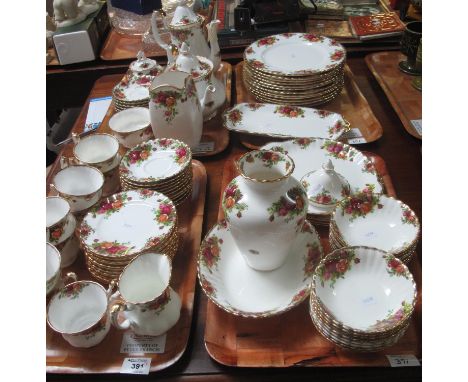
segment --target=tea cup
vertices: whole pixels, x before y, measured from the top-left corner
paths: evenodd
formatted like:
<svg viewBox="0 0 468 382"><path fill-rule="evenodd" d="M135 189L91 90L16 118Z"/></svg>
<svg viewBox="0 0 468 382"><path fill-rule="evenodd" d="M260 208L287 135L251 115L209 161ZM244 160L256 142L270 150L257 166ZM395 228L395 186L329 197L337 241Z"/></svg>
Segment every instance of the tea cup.
<svg viewBox="0 0 468 382"><path fill-rule="evenodd" d="M111 307L111 322L118 329L125 330L129 328L138 335L150 335L155 336L163 334L176 324L180 316L181 301L178 295L169 285L172 267L170 258L164 254L146 253L138 256L125 267L118 280L118 292L115 296L121 298ZM122 314L124 321L118 320Z"/></svg>
<svg viewBox="0 0 468 382"><path fill-rule="evenodd" d="M51 299L48 305L47 312L47 322L50 328L61 335L71 346L82 348L88 348L99 344L105 337L109 331L110 327L110 323L108 311L108 304L114 288L114 283L111 283L107 291L102 285L90 280L72 282L59 290Z"/></svg>
<svg viewBox="0 0 468 382"><path fill-rule="evenodd" d="M124 147L131 148L143 142L154 138L150 122L150 118L149 109L144 107L136 107L132 108L126 109L115 114L111 117L108 124L113 134Z"/></svg>
<svg viewBox="0 0 468 382"><path fill-rule="evenodd" d="M77 281L77 277L75 273L71 272L67 273L65 277L62 280L61 273L61 256L59 251L56 247L49 243L46 243L46 295L49 295L51 292L60 287L65 283L73 281Z"/></svg>
<svg viewBox="0 0 468 382"><path fill-rule="evenodd" d="M68 165L61 169L54 177L52 187L58 192L60 196L66 199L70 204L72 212L81 212L89 208L99 201L102 195L102 191L104 183L104 176L101 171L94 167L87 165Z"/></svg>
<svg viewBox="0 0 468 382"><path fill-rule="evenodd" d="M73 151L75 157L80 163L92 166L103 172L105 172L111 169L115 161L119 148L119 141L112 135L104 133L96 133L82 138L81 138L76 134L71 135L75 144Z"/></svg>
<svg viewBox="0 0 468 382"><path fill-rule="evenodd" d="M69 218L71 214L71 208L69 202L65 199L59 196L50 196L46 198L46 241L50 242L55 245L59 244L67 239L70 235L66 236L70 232L68 225L71 223Z"/></svg>

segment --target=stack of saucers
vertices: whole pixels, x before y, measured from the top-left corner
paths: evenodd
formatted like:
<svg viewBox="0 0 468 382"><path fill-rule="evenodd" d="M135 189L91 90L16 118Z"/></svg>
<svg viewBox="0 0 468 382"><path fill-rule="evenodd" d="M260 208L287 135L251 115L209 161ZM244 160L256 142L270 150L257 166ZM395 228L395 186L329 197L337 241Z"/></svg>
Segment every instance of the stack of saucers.
<svg viewBox="0 0 468 382"><path fill-rule="evenodd" d="M148 189L157 191L164 194L171 199L173 203L177 206L187 199L192 194L192 181L193 173L191 164L192 156L190 148L184 143L175 139L165 138L158 138L160 139L149 140L138 145L129 150L122 159L119 170L120 172L120 180L123 190L138 189Z"/></svg>
<svg viewBox="0 0 468 382"><path fill-rule="evenodd" d="M150 75L133 76L127 75L113 88L112 97L115 109L119 111L134 107L144 107L148 108L149 102L149 88L154 77Z"/></svg>
<svg viewBox="0 0 468 382"><path fill-rule="evenodd" d="M344 69L346 54L344 47L333 39L308 33L284 33L263 38L252 43L244 52L243 82L249 90L259 101L290 105L319 105L330 101L340 94L344 83Z"/></svg>
<svg viewBox="0 0 468 382"><path fill-rule="evenodd" d="M310 297L310 313L312 321L319 333L336 345L347 349L366 352L380 351L395 344L405 333L409 325L416 301L417 294L414 280L406 265L388 253L369 247L348 247L332 252L324 258L314 272Z"/></svg>
<svg viewBox="0 0 468 382"><path fill-rule="evenodd" d="M85 254L88 269L93 276L100 281L108 283L119 276L125 266L139 254L150 251L165 254L172 257L176 254L178 246L177 212L174 204L168 197L155 191L143 189L118 193L102 201L85 216L79 230L80 241Z"/></svg>
<svg viewBox="0 0 468 382"><path fill-rule="evenodd" d="M374 247L391 253L406 264L411 260L415 252L419 237L420 229L420 224L416 215L407 205L392 197L374 194L369 190L365 190L343 200L336 207L330 220L330 229L329 238L330 244L333 249L357 245L364 245Z"/></svg>

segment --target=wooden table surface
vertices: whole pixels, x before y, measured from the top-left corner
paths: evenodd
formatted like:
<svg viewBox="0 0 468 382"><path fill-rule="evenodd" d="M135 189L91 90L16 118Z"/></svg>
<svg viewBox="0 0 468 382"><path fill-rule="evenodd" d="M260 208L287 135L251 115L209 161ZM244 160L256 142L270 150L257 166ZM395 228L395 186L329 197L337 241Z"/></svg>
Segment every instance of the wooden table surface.
<svg viewBox="0 0 468 382"><path fill-rule="evenodd" d="M202 381L264 380L273 381L288 379L292 381L350 381L354 380L365 381L375 380L384 381L412 381L421 379L421 367L377 368L356 367L352 368L317 368L253 369L249 368L243 369L224 367L211 359L205 349L204 342L205 319L207 300L203 293L197 285L191 334L186 352L178 362L170 368L147 376L117 375L47 375L47 380L82 380L111 381L122 380L126 381L137 380ZM421 201L422 171L421 166L421 141L409 135L403 127L400 120L377 82L369 71L362 57L348 58L348 63L355 76L359 86L384 130L383 136L375 142L357 146L361 150L370 151L382 156L385 161L399 199L410 205L422 220ZM204 235L217 220L223 166L226 160L246 150L240 143L236 134L231 134L230 144L225 151L212 157L200 158L206 168L208 176L203 233ZM87 100L74 127L78 131L82 130L89 105ZM109 83L115 81L110 76L99 82L96 95L109 95L102 89L109 88ZM421 255L421 243L416 251ZM232 101L236 103L235 93Z"/></svg>

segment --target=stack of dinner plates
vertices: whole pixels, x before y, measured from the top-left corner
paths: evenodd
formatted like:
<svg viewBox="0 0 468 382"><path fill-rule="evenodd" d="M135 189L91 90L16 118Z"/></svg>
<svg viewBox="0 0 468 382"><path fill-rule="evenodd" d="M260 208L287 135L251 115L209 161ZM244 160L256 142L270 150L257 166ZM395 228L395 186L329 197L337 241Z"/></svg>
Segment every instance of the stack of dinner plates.
<svg viewBox="0 0 468 382"><path fill-rule="evenodd" d="M417 297L416 286L412 275L404 263L386 252L371 247L348 247L333 251L322 260L314 272L310 297L310 315L313 323L319 333L336 345L351 350L367 352L379 351L395 344L405 333L410 323Z"/></svg>
<svg viewBox="0 0 468 382"><path fill-rule="evenodd" d="M192 194L192 182L193 174L191 162L192 158L192 154L189 146L182 142L171 138L158 138L160 139L149 140L138 145L130 149L123 157L119 168L121 185L123 190L138 189L148 189L157 191L164 194L171 199L173 203L177 206L187 199Z"/></svg>
<svg viewBox="0 0 468 382"><path fill-rule="evenodd" d="M143 189L139 190L120 192L102 201L95 207L87 213L82 222L79 231L80 242L85 254L88 270L97 280L107 283L118 278L124 267L139 254L150 251L165 254L172 257L176 254L178 246L178 235L176 207L170 199L164 195L155 191Z"/></svg>
<svg viewBox="0 0 468 382"><path fill-rule="evenodd" d="M333 39L308 33L284 33L263 38L252 43L244 52L243 80L246 87L259 101L298 106L303 105L313 106L329 102L341 93L344 83L344 69L346 54L344 47Z"/></svg>
<svg viewBox="0 0 468 382"><path fill-rule="evenodd" d="M364 245L374 247L390 253L405 263L409 262L414 255L419 238L420 224L416 214L404 203L392 197L372 193L370 189L364 189L363 191L345 199L338 203L331 217L329 237L330 244L333 249L356 245Z"/></svg>
<svg viewBox="0 0 468 382"><path fill-rule="evenodd" d="M144 107L148 108L149 102L149 88L154 77L150 75L132 76L127 75L113 88L112 95L113 103L116 111L120 111L134 107Z"/></svg>

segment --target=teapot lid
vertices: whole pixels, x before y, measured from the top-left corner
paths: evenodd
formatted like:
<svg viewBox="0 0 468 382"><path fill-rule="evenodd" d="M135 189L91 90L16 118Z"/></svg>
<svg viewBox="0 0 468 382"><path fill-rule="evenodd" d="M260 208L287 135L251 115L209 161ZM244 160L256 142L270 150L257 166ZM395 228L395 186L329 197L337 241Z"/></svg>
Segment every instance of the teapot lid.
<svg viewBox="0 0 468 382"><path fill-rule="evenodd" d="M310 172L302 177L301 182L305 189L310 203L315 206L320 207L326 207L333 208L342 199L350 194L350 188L349 184L345 178L334 170L334 166L329 158L327 163L323 164L321 169Z"/></svg>
<svg viewBox="0 0 468 382"><path fill-rule="evenodd" d="M178 5L174 13L174 15L170 23L170 27L182 27L186 26L200 22L199 17L187 4L187 0L179 0Z"/></svg>
<svg viewBox="0 0 468 382"><path fill-rule="evenodd" d="M196 56L191 53L188 45L184 41L179 49L179 53L176 59L171 68L171 70L176 70L183 71L187 73L190 73L195 81L207 78L211 74L213 67L213 63L208 59L204 57L200 56Z"/></svg>
<svg viewBox="0 0 468 382"><path fill-rule="evenodd" d="M137 55L137 60L132 62L130 65L130 70L137 73L145 71L152 70L156 68L159 70L162 69L157 63L155 60L146 57L143 51L139 51Z"/></svg>

